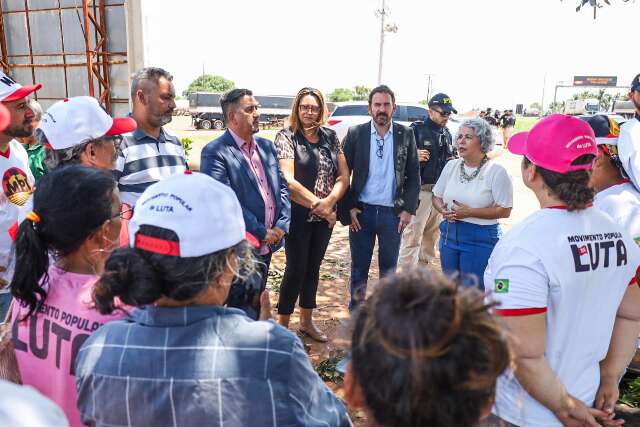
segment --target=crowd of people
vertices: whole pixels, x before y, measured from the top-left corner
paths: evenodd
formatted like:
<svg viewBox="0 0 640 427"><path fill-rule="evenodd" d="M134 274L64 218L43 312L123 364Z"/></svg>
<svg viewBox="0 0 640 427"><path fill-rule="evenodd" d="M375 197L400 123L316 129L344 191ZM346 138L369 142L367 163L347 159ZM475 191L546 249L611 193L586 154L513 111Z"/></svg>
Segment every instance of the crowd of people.
<svg viewBox="0 0 640 427"><path fill-rule="evenodd" d="M529 131L510 136L514 122L512 111L466 119L453 137L447 127L449 117L457 112L450 97L440 92L428 101L429 118L407 127L393 121L396 94L385 84L372 89L367 100L371 121L351 128L342 142L325 124L328 114L323 93L308 86L298 92L287 124L272 141L257 136L260 106L249 89L232 89L220 99L227 130L201 150L200 172L190 171L181 142L164 129L176 105L172 75L160 68L144 68L131 77L132 114L113 118L91 97L66 98L43 111L31 97L42 85L25 86L0 73L0 219L0 313L7 326L0 350L0 426L252 425L351 426L348 410L316 374L300 339L288 329L297 300L300 311L299 332L320 343L330 339L313 320L320 269L336 222L349 226L351 349L342 364L346 405L366 412L370 426L618 426L615 410L619 383L635 351L640 329L640 74L633 79L630 94L638 115L621 126L604 114L583 119L557 114L542 119ZM494 149L493 120L503 128L510 153L521 156L522 181L539 201L540 209L503 235L498 220L509 217L514 203L512 180L505 168L488 154ZM274 322L266 285L272 254L283 248L287 257ZM376 242L380 280L367 287Z"/></svg>
<svg viewBox="0 0 640 427"><path fill-rule="evenodd" d="M516 122L516 118L512 109L507 109L502 112L498 109L494 110L489 107L479 112L478 117L484 119L490 126L501 129L503 140L506 145L513 133Z"/></svg>

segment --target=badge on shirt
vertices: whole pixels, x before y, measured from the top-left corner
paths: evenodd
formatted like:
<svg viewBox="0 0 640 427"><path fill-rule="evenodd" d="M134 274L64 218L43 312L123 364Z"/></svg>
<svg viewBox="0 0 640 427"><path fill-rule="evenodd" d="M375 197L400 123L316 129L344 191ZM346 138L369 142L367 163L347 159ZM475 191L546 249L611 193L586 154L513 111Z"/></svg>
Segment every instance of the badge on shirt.
<svg viewBox="0 0 640 427"><path fill-rule="evenodd" d="M2 177L2 190L9 201L18 206L24 206L33 191L33 189L29 182L27 175L24 171L17 167L11 167L5 171Z"/></svg>
<svg viewBox="0 0 640 427"><path fill-rule="evenodd" d="M508 293L509 291L509 279L495 279L494 282L495 282L494 291L496 293Z"/></svg>

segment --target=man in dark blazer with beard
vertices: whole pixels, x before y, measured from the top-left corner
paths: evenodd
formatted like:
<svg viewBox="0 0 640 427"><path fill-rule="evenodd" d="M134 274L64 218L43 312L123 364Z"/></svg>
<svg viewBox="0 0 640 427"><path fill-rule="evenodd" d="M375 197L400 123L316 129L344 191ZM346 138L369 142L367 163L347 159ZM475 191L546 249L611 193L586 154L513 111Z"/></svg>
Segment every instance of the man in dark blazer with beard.
<svg viewBox="0 0 640 427"><path fill-rule="evenodd" d="M388 87L383 85L373 89L369 95L368 109L372 118L370 122L350 128L344 140L343 149L351 175L350 189L339 205L339 220L350 227L349 237L352 261L350 282L351 298L349 305L351 310L364 298L375 241L378 239L379 276L396 271L402 232L416 212L420 188L419 162L414 134L408 127L392 122L392 116L396 109L394 92Z"/></svg>
<svg viewBox="0 0 640 427"><path fill-rule="evenodd" d="M231 288L227 305L244 309L250 317L257 319L260 308L259 297L265 288L272 253L283 246L285 234L289 231L291 206L288 185L280 169L274 145L271 141L253 135L258 132L259 106L251 91L247 89L233 89L224 95L220 102L228 129L223 135L206 145L201 154L200 171L229 186L234 190L242 208L246 229L261 242L255 254L260 262L258 266L259 273L242 282L235 282Z"/></svg>

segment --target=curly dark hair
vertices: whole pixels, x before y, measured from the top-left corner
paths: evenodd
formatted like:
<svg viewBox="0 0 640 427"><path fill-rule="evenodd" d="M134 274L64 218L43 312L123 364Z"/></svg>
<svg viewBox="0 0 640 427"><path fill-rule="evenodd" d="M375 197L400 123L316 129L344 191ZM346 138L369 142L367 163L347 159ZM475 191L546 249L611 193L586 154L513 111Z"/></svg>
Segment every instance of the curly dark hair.
<svg viewBox="0 0 640 427"><path fill-rule="evenodd" d="M476 289L458 288L453 282L439 274L433 274L424 269L415 269L389 276L378 283L371 296L364 301L356 314L352 342L352 371L362 390L365 402L377 424L387 427L429 426L433 427L474 426L479 420L482 409L490 405L494 397L497 377L509 366L510 356L506 336L489 310L491 306L484 303L484 296Z"/></svg>
<svg viewBox="0 0 640 427"><path fill-rule="evenodd" d="M592 204L595 193L594 189L589 186L591 170L581 170L565 173L554 172L536 165L536 170L541 176L545 184L551 192L566 204L568 211L582 210ZM576 158L571 164L575 165L587 164L594 161L595 156L588 154ZM526 156L523 159L526 167L532 163Z"/></svg>

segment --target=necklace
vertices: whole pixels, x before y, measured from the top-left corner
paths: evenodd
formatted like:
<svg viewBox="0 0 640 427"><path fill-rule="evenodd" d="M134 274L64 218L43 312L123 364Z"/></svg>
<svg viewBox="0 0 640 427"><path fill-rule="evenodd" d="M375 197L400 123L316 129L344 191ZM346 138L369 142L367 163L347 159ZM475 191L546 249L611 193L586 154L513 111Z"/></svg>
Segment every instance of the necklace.
<svg viewBox="0 0 640 427"><path fill-rule="evenodd" d="M463 160L460 164L460 182L462 183L469 182L476 178L479 174L484 164L486 164L488 160L488 156L484 156L480 163L480 164L476 170L470 174L467 174L464 167L464 162Z"/></svg>

